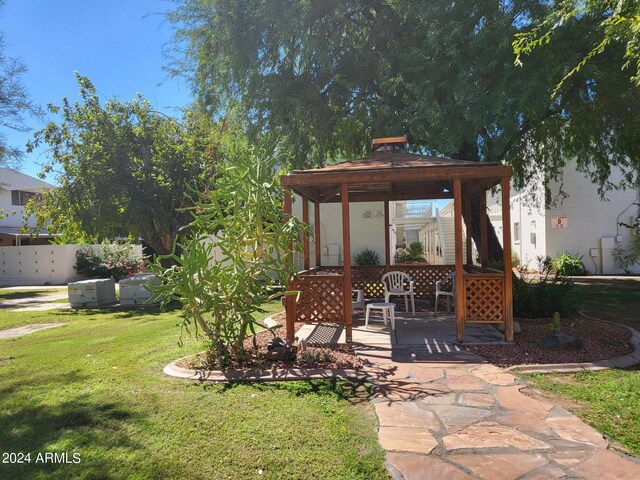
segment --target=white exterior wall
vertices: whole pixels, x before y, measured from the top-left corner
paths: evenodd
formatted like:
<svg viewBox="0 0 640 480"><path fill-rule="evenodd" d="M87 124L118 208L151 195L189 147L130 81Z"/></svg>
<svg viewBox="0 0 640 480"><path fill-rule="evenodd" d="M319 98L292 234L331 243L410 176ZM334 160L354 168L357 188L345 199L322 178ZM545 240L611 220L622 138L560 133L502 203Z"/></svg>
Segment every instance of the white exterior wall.
<svg viewBox="0 0 640 480"><path fill-rule="evenodd" d="M359 202L350 204L349 210L350 214L350 228L351 260L354 265L354 256L362 250L368 248L379 254L381 264L384 264L385 256L384 227L384 202ZM344 264L344 255L342 231L342 207L340 203L320 204L320 233L321 261L323 266L338 266ZM292 212L297 218L302 219L302 202L300 196L294 195ZM315 223L313 203L309 202L309 221L313 233ZM310 254L311 266L315 266L315 243L312 238L310 242ZM301 258L296 258L297 263L301 264Z"/></svg>
<svg viewBox="0 0 640 480"><path fill-rule="evenodd" d="M544 209L539 207L527 205L520 194L516 194L511 197L510 213L511 219L512 252L516 253L522 264L527 264L531 268L535 268L537 263L535 259L539 256L545 256L547 251L546 230L547 230L546 213ZM520 239L515 238L516 223L519 223ZM502 235L498 236L502 244Z"/></svg>
<svg viewBox="0 0 640 480"><path fill-rule="evenodd" d="M616 267L612 256L613 248L628 248L632 238L630 229L618 226L618 222L629 223L631 215L638 215L638 207L632 204L638 201L638 190L611 191L606 194L606 200L601 200L595 185L581 173L570 166L565 169L562 188L570 195L559 206L548 209L546 217L547 254L554 258L565 251L583 256L583 261L587 270L597 274L617 274L625 272ZM567 229L551 228L552 216L567 216ZM554 182L550 187L552 194L557 192L560 186ZM637 264L629 270L635 273L640 273L640 265ZM620 180L619 175L613 175L610 180L614 183ZM592 248L595 255L591 255Z"/></svg>
<svg viewBox="0 0 640 480"><path fill-rule="evenodd" d="M596 274L621 274L623 270L615 267L612 254L615 247L628 248L633 237L630 229L617 226L618 222L629 223L632 216L638 216L638 207L632 204L640 200L640 194L637 190L617 191L608 192L604 201L600 199L596 186L583 174L575 170L575 166L569 165L565 169L562 181L562 188L569 196L563 200L559 200L559 205L545 210L543 206L530 206L529 194L511 190L511 220L512 250L518 254L522 263L529 263L530 268L536 268L536 257L548 255L554 258L566 251L572 255L582 256L585 267L588 272ZM499 199L488 194L488 203L490 218L502 243L502 223ZM556 216L567 216L567 228L552 228L552 223ZM543 202L542 183L532 182L532 188L538 188L537 197ZM549 186L553 196L559 192L560 184L553 181ZM514 230L515 223L520 223L520 243L515 239ZM640 273L640 265L635 265L629 270L633 273ZM536 243L532 243L530 234L536 232ZM615 183L621 178L614 176L610 180Z"/></svg>
<svg viewBox="0 0 640 480"><path fill-rule="evenodd" d="M0 213L7 214L7 217L0 219L0 226L15 227L23 227L23 220L24 206L13 206L11 190L19 190L37 193L45 190L54 188L52 185L10 168L0 168ZM31 218L27 225L31 227L35 225L35 220Z"/></svg>

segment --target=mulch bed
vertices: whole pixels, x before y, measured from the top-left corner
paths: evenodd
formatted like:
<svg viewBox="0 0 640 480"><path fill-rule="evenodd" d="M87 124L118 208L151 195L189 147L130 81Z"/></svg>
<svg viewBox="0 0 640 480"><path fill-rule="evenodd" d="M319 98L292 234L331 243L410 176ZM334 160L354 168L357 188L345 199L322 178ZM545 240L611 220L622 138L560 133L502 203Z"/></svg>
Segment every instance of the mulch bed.
<svg viewBox="0 0 640 480"><path fill-rule="evenodd" d="M541 347L538 343L550 334L549 327L550 319L531 319L517 318L523 332L516 335L514 345L493 345L469 346L467 349L483 357L493 364L504 367L517 365L579 363L610 359L627 354L633 350L629 342L632 333L621 325L585 319L563 319L561 324L562 332L578 336L582 341L582 349L572 351L552 350Z"/></svg>
<svg viewBox="0 0 640 480"><path fill-rule="evenodd" d="M253 337L245 339L244 345L247 357L230 365L229 369L237 370L252 369L264 369L262 370L301 368L344 369L361 369L363 365L361 360L356 356L351 347L346 346L318 347L308 346L304 352L298 351L296 361L276 361L266 358L267 352L267 345L274 337L270 331L266 330L255 335L257 350L254 346ZM219 369L208 363L206 354L204 352L178 361L178 367L197 370L215 370ZM273 316L274 320L282 325L286 322L284 312ZM275 330L276 336L284 339L286 335L285 326ZM296 333L304 324L302 323L294 323Z"/></svg>

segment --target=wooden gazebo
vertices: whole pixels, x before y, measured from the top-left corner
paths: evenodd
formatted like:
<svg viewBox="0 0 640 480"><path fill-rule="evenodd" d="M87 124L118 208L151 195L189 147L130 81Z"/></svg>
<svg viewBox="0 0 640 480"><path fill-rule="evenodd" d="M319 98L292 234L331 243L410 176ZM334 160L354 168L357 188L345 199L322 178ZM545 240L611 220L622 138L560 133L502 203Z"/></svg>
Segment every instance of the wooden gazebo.
<svg viewBox="0 0 640 480"><path fill-rule="evenodd" d="M435 296L435 282L454 271L456 291L455 303L457 339L461 343L464 339L465 323L504 323L506 341L513 341L511 238L510 233L510 189L511 167L496 163L485 163L432 157L395 151L386 151L360 159L320 168L292 172L280 178L285 193L284 208L285 217L292 215L292 193L298 194L302 200L302 221L309 225L309 201L314 205L315 243L315 267L311 268L309 238L303 238L304 270L289 282L288 289L300 291L297 301L294 296L286 296L287 337L293 339L295 322L344 322L347 342L352 338L351 291L356 288L365 290L365 296L370 298L381 297L382 287L380 280L383 274L391 269L391 259L389 202L399 200L454 198L455 250L455 265L394 265L392 269L405 271L413 277L417 296ZM351 266L349 203L365 201L384 201L385 266ZM344 258L344 266L323 266L321 262L320 231L320 203L341 202ZM488 269L486 191L497 185L501 185L503 229L503 271ZM472 201L480 205L479 265L472 265L471 223ZM467 259L463 259L463 220L467 231Z"/></svg>

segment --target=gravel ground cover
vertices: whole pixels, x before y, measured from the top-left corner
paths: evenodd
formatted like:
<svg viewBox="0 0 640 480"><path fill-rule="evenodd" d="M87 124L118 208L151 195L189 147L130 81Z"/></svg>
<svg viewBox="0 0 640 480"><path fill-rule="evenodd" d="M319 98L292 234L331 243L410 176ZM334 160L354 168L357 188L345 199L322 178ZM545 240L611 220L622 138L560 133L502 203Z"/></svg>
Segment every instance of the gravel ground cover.
<svg viewBox="0 0 640 480"><path fill-rule="evenodd" d="M521 325L521 333L516 335L514 345L487 345L466 347L471 351L482 356L495 365L506 367L516 365L564 363L581 363L609 359L624 355L632 351L630 343L631 332L623 326L611 323L580 318L576 319L563 319L561 331L578 336L582 341L582 348L575 350L552 350L542 347L538 344L550 334L550 321L544 318L532 319L519 318L515 320Z"/></svg>

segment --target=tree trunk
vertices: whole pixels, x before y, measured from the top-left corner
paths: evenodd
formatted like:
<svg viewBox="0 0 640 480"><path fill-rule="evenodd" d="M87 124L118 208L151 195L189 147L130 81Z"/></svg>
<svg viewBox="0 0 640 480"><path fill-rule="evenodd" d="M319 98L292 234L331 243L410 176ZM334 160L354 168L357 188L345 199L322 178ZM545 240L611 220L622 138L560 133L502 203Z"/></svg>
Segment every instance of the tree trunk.
<svg viewBox="0 0 640 480"><path fill-rule="evenodd" d="M493 226L489 218L487 218L487 232L488 256L489 260L493 260L502 263L503 259L503 249ZM472 209L471 221L472 227L472 237L478 247L481 241L480 234L480 215L483 214L488 216L488 212L480 212L480 201L471 201ZM477 144L465 142L458 150L455 157L463 160L480 161ZM510 226L503 226L503 228L510 228ZM486 191L481 193L486 195Z"/></svg>
<svg viewBox="0 0 640 480"><path fill-rule="evenodd" d="M151 238L144 239L149 246L153 249L158 256L167 255L172 253L171 249L167 251L165 243L155 233ZM168 268L175 265L175 261L171 258L165 258L161 260L162 267ZM180 251L176 251L176 255L180 255Z"/></svg>
<svg viewBox="0 0 640 480"><path fill-rule="evenodd" d="M503 249L493 226L489 218L487 218L487 232L488 254L489 261L503 262ZM488 212L480 212L480 201L471 201L472 209L471 221L472 225L472 236L478 248L482 240L480 237L481 232L480 225L480 215L488 215ZM510 228L510 225L503 225L503 228ZM484 192L480 194L485 194Z"/></svg>

